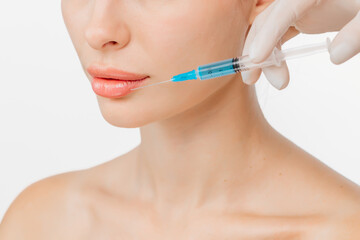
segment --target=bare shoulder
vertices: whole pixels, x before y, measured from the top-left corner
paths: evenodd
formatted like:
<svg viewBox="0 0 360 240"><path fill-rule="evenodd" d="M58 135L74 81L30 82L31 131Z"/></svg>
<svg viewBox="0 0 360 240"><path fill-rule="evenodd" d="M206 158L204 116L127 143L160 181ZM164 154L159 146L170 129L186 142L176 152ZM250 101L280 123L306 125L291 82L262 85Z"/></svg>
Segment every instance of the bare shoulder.
<svg viewBox="0 0 360 240"><path fill-rule="evenodd" d="M75 190L77 187L78 170L73 172L63 173L40 180L30 185L17 196L8 209L0 225L0 240L21 240L25 239L29 240L56 239L76 239L76 233L70 230L73 226L75 220L78 228L85 227L87 218L84 216L85 212L81 210L81 201ZM76 221L81 218L84 221Z"/></svg>
<svg viewBox="0 0 360 240"><path fill-rule="evenodd" d="M302 194L297 196L301 201L297 202L298 206L307 206L301 207L305 212L309 211L321 213L327 218L326 224L320 229L319 234L315 239L342 240L355 240L360 239L360 186L327 165L322 161L306 153L298 159L300 164L293 162L293 167L298 169L295 171L289 171L293 174L292 178L294 186Z"/></svg>
<svg viewBox="0 0 360 240"><path fill-rule="evenodd" d="M296 229L304 234L306 240L310 239L345 240L353 240L360 239L360 186L344 176L326 164L326 162L318 159L294 144L288 144L284 144L283 149L287 149L276 156L278 160L269 173L262 176L267 191L271 191L270 197L266 198L266 202L262 201L256 201L257 208L261 207L268 214L287 216L293 216L295 220L286 222L292 229Z"/></svg>

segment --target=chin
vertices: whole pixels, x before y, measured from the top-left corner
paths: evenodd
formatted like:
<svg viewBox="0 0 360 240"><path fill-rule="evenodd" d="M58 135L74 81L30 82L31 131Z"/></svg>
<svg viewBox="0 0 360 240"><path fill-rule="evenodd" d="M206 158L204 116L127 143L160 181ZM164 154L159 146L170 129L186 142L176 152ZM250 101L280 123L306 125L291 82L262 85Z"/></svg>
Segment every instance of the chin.
<svg viewBox="0 0 360 240"><path fill-rule="evenodd" d="M114 113L116 114L102 111L102 115L105 120L111 125L116 127L125 128L136 128L141 127L151 122L146 120L147 118L145 117L141 114L131 114L127 113L126 115L121 113L122 112Z"/></svg>
<svg viewBox="0 0 360 240"><path fill-rule="evenodd" d="M98 101L101 113L104 119L111 125L116 127L127 128L136 128L141 127L150 123L158 120L156 114L150 106L146 105L142 107L133 107L138 105L134 104L108 101Z"/></svg>
<svg viewBox="0 0 360 240"><path fill-rule="evenodd" d="M116 127L127 128L135 128L140 127L148 123L146 120L147 118L145 113L132 101L128 101L131 99L126 99L122 98L116 99L107 98L97 95L97 97L99 108L104 119L111 125Z"/></svg>

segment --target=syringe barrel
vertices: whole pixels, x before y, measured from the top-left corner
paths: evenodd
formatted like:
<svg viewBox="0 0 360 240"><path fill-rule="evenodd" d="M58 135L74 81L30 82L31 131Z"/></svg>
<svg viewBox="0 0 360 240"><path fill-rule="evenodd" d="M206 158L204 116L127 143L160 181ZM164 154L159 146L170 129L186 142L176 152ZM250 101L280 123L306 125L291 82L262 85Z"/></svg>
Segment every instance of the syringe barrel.
<svg viewBox="0 0 360 240"><path fill-rule="evenodd" d="M212 63L199 66L197 70L198 76L200 80L205 80L209 79L228 75L237 73L236 72L234 66L236 63L236 58L233 58L229 59Z"/></svg>
<svg viewBox="0 0 360 240"><path fill-rule="evenodd" d="M281 63L277 57L276 53L279 49L274 49L275 54L273 53L268 59L263 62L258 64L252 63L248 55L240 57L232 58L225 60L212 63L199 66L197 70L199 80L205 80L214 78L224 76L241 72L257 68L262 67L273 65L280 65Z"/></svg>
<svg viewBox="0 0 360 240"><path fill-rule="evenodd" d="M297 58L329 50L330 43L331 43L328 37L325 42L321 43L311 44L300 47L297 47L284 50L280 50L275 47L273 51L269 57L264 61L260 63L253 63L248 55L228 59L199 66L196 70L193 70L189 72L177 75L178 76L173 77L172 81L183 81L196 79L205 80L224 76L254 69L267 67L270 66L280 66L282 61L290 59Z"/></svg>

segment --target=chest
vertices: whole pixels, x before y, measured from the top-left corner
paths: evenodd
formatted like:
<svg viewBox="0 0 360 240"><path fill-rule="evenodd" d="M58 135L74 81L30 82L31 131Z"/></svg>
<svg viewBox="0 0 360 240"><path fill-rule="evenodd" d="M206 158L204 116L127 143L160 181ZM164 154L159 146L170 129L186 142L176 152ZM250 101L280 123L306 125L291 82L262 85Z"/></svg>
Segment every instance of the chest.
<svg viewBox="0 0 360 240"><path fill-rule="evenodd" d="M164 210L163 214L159 214L151 203L146 203L136 198L124 198L126 197L115 198L108 195L97 195L91 197L88 205L91 219L88 231L83 235L86 240L104 239L109 240L147 240L151 239L158 240L238 240L303 240L328 239L327 234L329 226L328 222L328 218L321 214L280 214L274 215L241 211L207 210L195 211L188 212L175 209L168 209L171 213Z"/></svg>
<svg viewBox="0 0 360 240"><path fill-rule="evenodd" d="M234 216L204 215L193 215L186 219L179 218L179 219L174 218L171 220L162 219L147 210L137 211L127 209L122 211L114 210L109 214L104 212L98 214L85 238L89 240L101 239L114 240L146 240L150 239L163 240L217 240L221 239L236 240L312 240L323 235L326 230L323 224L317 223L312 219L301 217L272 217L258 216L238 215Z"/></svg>

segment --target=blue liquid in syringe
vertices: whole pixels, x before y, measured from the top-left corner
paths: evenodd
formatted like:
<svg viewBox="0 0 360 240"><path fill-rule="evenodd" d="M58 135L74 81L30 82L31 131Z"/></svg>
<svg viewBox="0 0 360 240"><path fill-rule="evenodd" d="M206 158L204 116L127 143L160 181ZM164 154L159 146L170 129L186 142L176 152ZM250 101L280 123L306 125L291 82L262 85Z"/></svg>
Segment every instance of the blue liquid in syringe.
<svg viewBox="0 0 360 240"><path fill-rule="evenodd" d="M229 59L208 64L202 65L197 68L197 70L193 70L189 72L184 73L174 76L170 81L177 82L189 80L194 80L198 79L203 80L219 77L223 76L237 73L241 71L246 70L245 66L243 64L239 65L239 58L237 57Z"/></svg>

